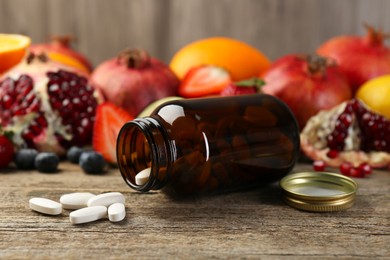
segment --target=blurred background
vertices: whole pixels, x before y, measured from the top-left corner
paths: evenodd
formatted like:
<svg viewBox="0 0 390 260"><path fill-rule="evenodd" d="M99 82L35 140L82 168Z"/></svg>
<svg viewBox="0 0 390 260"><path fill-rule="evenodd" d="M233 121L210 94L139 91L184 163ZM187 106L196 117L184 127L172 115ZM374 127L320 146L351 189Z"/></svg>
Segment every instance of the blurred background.
<svg viewBox="0 0 390 260"><path fill-rule="evenodd" d="M71 34L76 38L73 47L85 54L95 65L113 56L126 47L136 47L146 49L153 55L168 63L175 52L188 43L203 38L214 36L225 36L235 38L248 43L259 49L269 58L273 60L287 53L312 53L324 41L336 35L355 34L365 34L364 22L390 33L390 1L386 0L222 0L56 0L0 0L0 33L15 33L29 35L35 43L46 41L53 35Z"/></svg>

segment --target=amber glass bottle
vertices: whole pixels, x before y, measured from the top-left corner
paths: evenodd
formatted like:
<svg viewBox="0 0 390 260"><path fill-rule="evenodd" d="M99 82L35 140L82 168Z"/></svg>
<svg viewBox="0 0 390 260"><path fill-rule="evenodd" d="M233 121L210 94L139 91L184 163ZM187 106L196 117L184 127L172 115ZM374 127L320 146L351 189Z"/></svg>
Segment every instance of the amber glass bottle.
<svg viewBox="0 0 390 260"><path fill-rule="evenodd" d="M119 168L126 183L136 190L145 191L160 189L167 192L182 195L207 192L215 192L235 190L261 185L278 180L292 170L297 160L299 152L299 131L297 123L293 115L287 106L278 99L272 96L259 94L240 96L193 99L170 101L157 108L150 117L138 118L125 124L119 134L117 144L117 156ZM141 185L136 185L135 175L146 168L151 168L150 175L146 182Z"/></svg>

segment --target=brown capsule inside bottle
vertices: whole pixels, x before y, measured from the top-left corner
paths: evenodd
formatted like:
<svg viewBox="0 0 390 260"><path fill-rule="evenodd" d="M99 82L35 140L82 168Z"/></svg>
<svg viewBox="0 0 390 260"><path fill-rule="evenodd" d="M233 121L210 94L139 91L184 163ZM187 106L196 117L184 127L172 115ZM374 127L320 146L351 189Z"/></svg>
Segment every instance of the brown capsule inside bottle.
<svg viewBox="0 0 390 260"><path fill-rule="evenodd" d="M299 150L299 129L295 119L289 108L277 98L262 94L240 96L193 99L170 101L157 108L150 117L136 119L125 124L119 134L117 144L117 156L119 168L126 183L135 190L144 191L161 189L170 194L186 195L198 193L223 192L262 185L278 180L292 170L298 158ZM137 174L146 168L152 168L149 178L143 185L137 185L135 180Z"/></svg>

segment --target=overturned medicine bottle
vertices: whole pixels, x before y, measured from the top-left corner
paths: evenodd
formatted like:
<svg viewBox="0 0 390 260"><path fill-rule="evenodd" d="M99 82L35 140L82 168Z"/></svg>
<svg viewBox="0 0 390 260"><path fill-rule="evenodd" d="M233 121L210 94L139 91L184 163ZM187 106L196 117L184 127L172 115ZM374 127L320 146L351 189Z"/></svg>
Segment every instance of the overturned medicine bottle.
<svg viewBox="0 0 390 260"><path fill-rule="evenodd" d="M145 191L161 189L169 194L184 195L199 193L222 192L247 188L262 185L278 180L292 170L298 158L299 152L299 129L296 121L290 109L281 101L275 97L263 94L253 94L240 96L191 99L170 101L160 106L148 117L135 119L125 124L120 131L117 142L117 160L123 178L128 185L137 191ZM144 183L140 184L136 182L136 174L150 167L150 173Z"/></svg>

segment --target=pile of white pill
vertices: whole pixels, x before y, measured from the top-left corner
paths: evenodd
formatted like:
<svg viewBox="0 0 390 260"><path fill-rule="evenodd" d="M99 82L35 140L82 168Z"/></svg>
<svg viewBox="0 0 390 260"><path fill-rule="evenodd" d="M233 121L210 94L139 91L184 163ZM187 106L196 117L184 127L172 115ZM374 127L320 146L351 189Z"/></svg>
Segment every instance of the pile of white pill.
<svg viewBox="0 0 390 260"><path fill-rule="evenodd" d="M111 222L117 222L122 221L125 217L126 213L124 204L125 200L124 196L119 192L110 192L97 195L86 192L77 192L62 195L60 198L60 203L49 199L36 197L29 200L29 207L33 210L44 214L53 215L59 215L62 213L62 209L67 209L74 210L69 215L70 222L73 224L80 224L94 221L108 217Z"/></svg>

